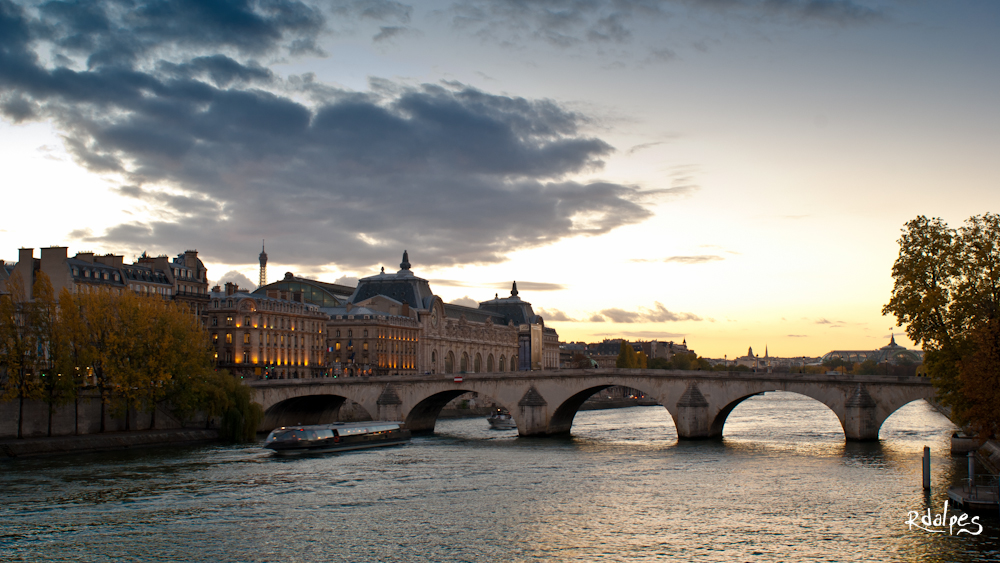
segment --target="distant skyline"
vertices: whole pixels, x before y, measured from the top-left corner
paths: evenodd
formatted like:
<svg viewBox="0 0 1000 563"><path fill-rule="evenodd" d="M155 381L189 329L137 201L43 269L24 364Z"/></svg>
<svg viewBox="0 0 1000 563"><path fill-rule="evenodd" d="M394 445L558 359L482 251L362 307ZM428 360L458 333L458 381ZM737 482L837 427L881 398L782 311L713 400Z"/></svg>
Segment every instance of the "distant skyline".
<svg viewBox="0 0 1000 563"><path fill-rule="evenodd" d="M333 282L396 269L405 248L414 269L446 300L488 300L517 280L521 293L567 341L612 338L682 340L705 357L744 355L749 345L777 356L817 356L833 349L872 349L884 346L894 330L899 344L914 347L881 311L892 287L891 269L902 224L920 214L942 217L955 226L971 215L997 210L1000 194L999 5L994 2L795 0L658 1L654 0L467 0L409 3L388 0L179 2L18 2L0 0L0 164L5 172L0 258L15 261L18 247L69 246L71 251L169 254L197 248L214 281L232 270L256 281L261 239L267 239L269 280L289 272Z"/></svg>

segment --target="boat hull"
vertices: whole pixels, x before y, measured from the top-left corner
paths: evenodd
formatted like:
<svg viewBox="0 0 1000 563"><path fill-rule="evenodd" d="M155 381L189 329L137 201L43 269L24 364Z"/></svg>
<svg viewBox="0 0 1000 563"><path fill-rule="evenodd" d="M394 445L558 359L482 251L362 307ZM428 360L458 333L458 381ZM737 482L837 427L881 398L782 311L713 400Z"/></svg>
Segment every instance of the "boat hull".
<svg viewBox="0 0 1000 563"><path fill-rule="evenodd" d="M312 447L292 447L279 449L268 446L276 455L286 457L315 454L324 454L373 448L390 446L403 445L409 441L409 437L403 439L368 443L323 445Z"/></svg>
<svg viewBox="0 0 1000 563"><path fill-rule="evenodd" d="M491 429L504 430L515 429L517 428L516 424L513 420L509 418L505 419L501 418L489 418L488 421L490 425Z"/></svg>
<svg viewBox="0 0 1000 563"><path fill-rule="evenodd" d="M322 425L309 425L277 428L270 433L263 446L280 456L295 456L309 454L322 454L398 445L408 442L411 437L411 432L395 422L374 421L359 423L334 423Z"/></svg>

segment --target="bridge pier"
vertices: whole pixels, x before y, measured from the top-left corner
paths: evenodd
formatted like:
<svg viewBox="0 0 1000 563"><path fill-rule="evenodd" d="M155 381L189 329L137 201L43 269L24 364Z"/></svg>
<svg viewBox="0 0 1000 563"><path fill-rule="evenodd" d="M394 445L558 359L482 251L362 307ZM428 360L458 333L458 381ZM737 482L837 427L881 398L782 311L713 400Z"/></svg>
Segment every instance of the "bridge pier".
<svg viewBox="0 0 1000 563"><path fill-rule="evenodd" d="M387 421L403 421L402 406L402 401L398 396L392 384L387 384L376 401L376 420Z"/></svg>
<svg viewBox="0 0 1000 563"><path fill-rule="evenodd" d="M878 432L882 421L878 420L876 403L863 384L858 384L853 391L845 404L845 418L841 421L848 441L878 441Z"/></svg>
<svg viewBox="0 0 1000 563"><path fill-rule="evenodd" d="M560 433L560 431L568 433L570 429L550 429L550 419L547 402L532 385L518 403L518 414L515 418L520 436L542 436Z"/></svg>
<svg viewBox="0 0 1000 563"><path fill-rule="evenodd" d="M713 428L714 417L709 413L709 404L695 383L690 383L676 405L676 415L674 419L678 439L692 440L707 439L718 437Z"/></svg>

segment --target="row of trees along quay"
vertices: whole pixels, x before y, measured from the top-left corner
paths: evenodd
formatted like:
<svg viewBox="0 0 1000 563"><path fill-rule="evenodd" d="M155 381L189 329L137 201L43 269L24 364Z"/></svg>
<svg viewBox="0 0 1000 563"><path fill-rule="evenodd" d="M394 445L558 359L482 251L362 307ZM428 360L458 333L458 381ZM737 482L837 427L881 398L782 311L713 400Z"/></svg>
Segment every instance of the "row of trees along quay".
<svg viewBox="0 0 1000 563"><path fill-rule="evenodd" d="M924 351L924 368L938 390L938 400L952 409L952 418L959 424L979 433L981 438L992 439L1000 437L1000 215L989 213L971 217L959 228L952 228L939 218L918 217L906 223L899 241L900 251L892 270L894 285L889 303L883 307L883 315L892 313L911 339L922 344Z"/></svg>
<svg viewBox="0 0 1000 563"><path fill-rule="evenodd" d="M73 294L64 288L57 300L47 275L38 271L29 297L19 272L7 280L6 294L0 294L0 401L19 401L17 438L21 439L26 401L44 401L48 406L48 436L52 435L52 417L55 409L73 404L79 433L78 407L82 394L98 392L101 408L100 432L105 432L105 415L125 416L125 430L138 430L129 427L130 412L150 412L152 429L156 425L156 405L164 405L182 422L200 414L209 422L221 415L220 436L233 441L252 440L263 415L260 406L252 402L254 392L224 371L216 371L208 334L196 317L176 303L154 296L142 296L132 292L99 291Z"/></svg>

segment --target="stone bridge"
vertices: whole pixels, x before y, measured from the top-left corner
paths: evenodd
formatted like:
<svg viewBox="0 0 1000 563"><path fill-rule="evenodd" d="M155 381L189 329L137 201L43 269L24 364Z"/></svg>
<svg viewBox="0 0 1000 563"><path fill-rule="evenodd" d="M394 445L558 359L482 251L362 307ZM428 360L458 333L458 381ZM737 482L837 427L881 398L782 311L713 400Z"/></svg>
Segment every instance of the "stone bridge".
<svg viewBox="0 0 1000 563"><path fill-rule="evenodd" d="M452 375L393 376L255 381L248 384L256 389L256 400L265 408L265 419L260 429L265 432L279 426L335 422L341 406L348 400L358 403L373 419L401 421L414 432L433 432L437 417L446 403L464 393L475 392L493 399L513 414L520 436L568 435L576 412L587 398L606 387L617 385L638 389L664 406L672 416L679 439L705 439L721 437L728 414L746 398L768 391L788 391L812 398L828 406L841 421L847 440L877 440L880 426L893 412L910 402L936 396L928 378L897 376L866 376L618 369L574 369L545 371L463 374L463 381L457 383Z"/></svg>

